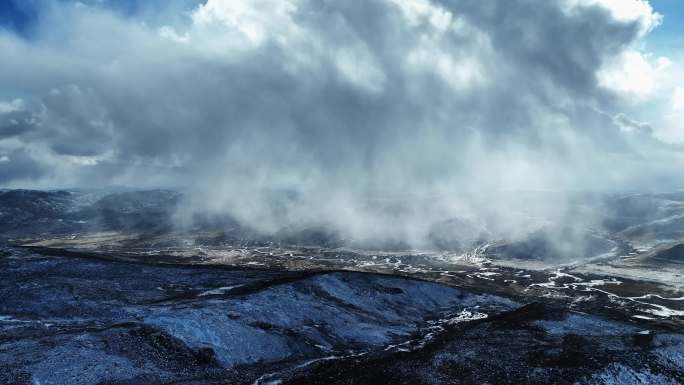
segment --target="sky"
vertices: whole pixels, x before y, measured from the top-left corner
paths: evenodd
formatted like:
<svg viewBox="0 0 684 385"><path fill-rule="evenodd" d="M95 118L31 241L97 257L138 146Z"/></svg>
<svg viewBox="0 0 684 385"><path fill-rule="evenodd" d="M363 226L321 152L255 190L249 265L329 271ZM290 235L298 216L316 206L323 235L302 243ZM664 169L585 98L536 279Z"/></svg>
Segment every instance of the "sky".
<svg viewBox="0 0 684 385"><path fill-rule="evenodd" d="M402 234L446 214L496 211L496 205L482 203L484 196L499 202L507 191L670 191L684 188L684 22L684 3L679 0L517 0L484 2L480 0L373 0L356 2L324 0L87 0L3 0L0 9L0 187L85 188L116 186L184 188L202 209L228 212L266 230L275 230L285 223L323 221L367 233L388 223L367 214L375 197L410 197L417 204L406 214L411 220L395 222ZM294 191L299 198L283 214L268 204L272 191Z"/></svg>
<svg viewBox="0 0 684 385"><path fill-rule="evenodd" d="M684 50L684 34L682 34L682 30L684 23L684 4L678 0L655 0L650 2L657 12L663 15L663 23L647 37L647 44L650 51L655 52L661 55L680 55Z"/></svg>

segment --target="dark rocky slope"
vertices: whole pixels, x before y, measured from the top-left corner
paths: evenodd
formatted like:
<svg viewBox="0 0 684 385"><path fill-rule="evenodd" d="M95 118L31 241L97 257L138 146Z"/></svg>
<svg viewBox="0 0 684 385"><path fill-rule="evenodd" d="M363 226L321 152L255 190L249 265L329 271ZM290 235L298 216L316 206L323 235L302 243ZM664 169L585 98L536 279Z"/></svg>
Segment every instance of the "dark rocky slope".
<svg viewBox="0 0 684 385"><path fill-rule="evenodd" d="M635 383L676 384L684 379L684 336L664 329L644 331L638 323L577 313L552 302L523 305L521 300L473 292L424 281L383 275L346 272L288 272L212 266L137 263L37 254L29 249L5 248L0 261L0 384L243 384L256 383L357 384L394 383L417 384L480 384L585 383L592 384Z"/></svg>

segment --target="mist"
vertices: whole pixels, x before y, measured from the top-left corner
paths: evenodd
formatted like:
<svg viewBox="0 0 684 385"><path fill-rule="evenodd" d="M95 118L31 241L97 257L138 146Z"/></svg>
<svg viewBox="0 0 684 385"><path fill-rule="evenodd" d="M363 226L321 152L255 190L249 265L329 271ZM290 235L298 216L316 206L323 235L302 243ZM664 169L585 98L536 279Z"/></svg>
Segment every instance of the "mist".
<svg viewBox="0 0 684 385"><path fill-rule="evenodd" d="M228 215L263 234L275 234L288 229L322 228L363 244L401 242L418 249L453 240L462 246L486 239L518 238L552 222L575 230L550 231L558 242L581 243L580 228L601 229L603 213L577 201L586 192L672 191L683 188L680 175L684 160L681 143L664 140L659 127L632 114L634 99L649 88L624 89L624 61L636 56L655 72L660 62L639 50L644 38L663 21L645 0L480 1L376 0L360 2L244 0L209 0L205 2L170 2L131 16L95 2L46 2L29 32L0 31L0 183L5 186L38 188L131 186L179 188L187 195L176 216L179 226L191 226L194 215Z"/></svg>

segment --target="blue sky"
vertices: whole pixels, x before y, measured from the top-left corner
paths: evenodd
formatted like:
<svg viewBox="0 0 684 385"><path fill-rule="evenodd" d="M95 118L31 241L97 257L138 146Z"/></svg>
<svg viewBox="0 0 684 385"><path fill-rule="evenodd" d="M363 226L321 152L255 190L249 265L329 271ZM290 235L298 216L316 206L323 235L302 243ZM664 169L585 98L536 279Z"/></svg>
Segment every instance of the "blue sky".
<svg viewBox="0 0 684 385"><path fill-rule="evenodd" d="M648 47L658 54L661 55L684 52L684 1L680 0L652 0L651 3L655 10L664 16L663 24L658 28L652 32L648 38Z"/></svg>
<svg viewBox="0 0 684 385"><path fill-rule="evenodd" d="M183 17L184 15L178 13L179 9L190 11L207 0L86 0L79 0L79 2L94 6L98 6L112 10L126 17L134 17L138 16L154 20L157 16L169 19L176 17ZM76 0L0 0L0 26L26 36L30 35L32 25L37 21L40 14L51 2L76 2Z"/></svg>
<svg viewBox="0 0 684 385"><path fill-rule="evenodd" d="M20 33L24 33L36 19L38 10L34 6L31 1L13 0L5 0L0 3L0 25L5 28Z"/></svg>

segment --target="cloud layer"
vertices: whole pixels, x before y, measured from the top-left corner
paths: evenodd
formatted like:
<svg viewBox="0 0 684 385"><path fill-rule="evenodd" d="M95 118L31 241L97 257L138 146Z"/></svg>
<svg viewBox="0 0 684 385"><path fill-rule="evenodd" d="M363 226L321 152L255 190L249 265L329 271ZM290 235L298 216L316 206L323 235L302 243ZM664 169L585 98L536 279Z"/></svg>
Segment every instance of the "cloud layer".
<svg viewBox="0 0 684 385"><path fill-rule="evenodd" d="M478 0L374 0L361 2L296 0L209 0L201 4L185 1L168 2L157 12L127 14L93 3L44 2L30 37L0 31L0 85L0 183L9 186L167 186L187 188L192 198L187 209L226 212L265 232L296 224L327 224L352 237L390 237L423 239L433 223L455 216L484 216L502 211L506 191L543 189L556 191L670 189L683 187L677 179L684 157L677 146L660 140L651 125L630 118L631 95L653 92L654 72L668 63L642 55L637 43L662 21L645 0L587 0L482 2ZM273 194L281 190L294 195L274 206ZM402 209L384 210L400 200ZM563 215L562 199L553 214Z"/></svg>

